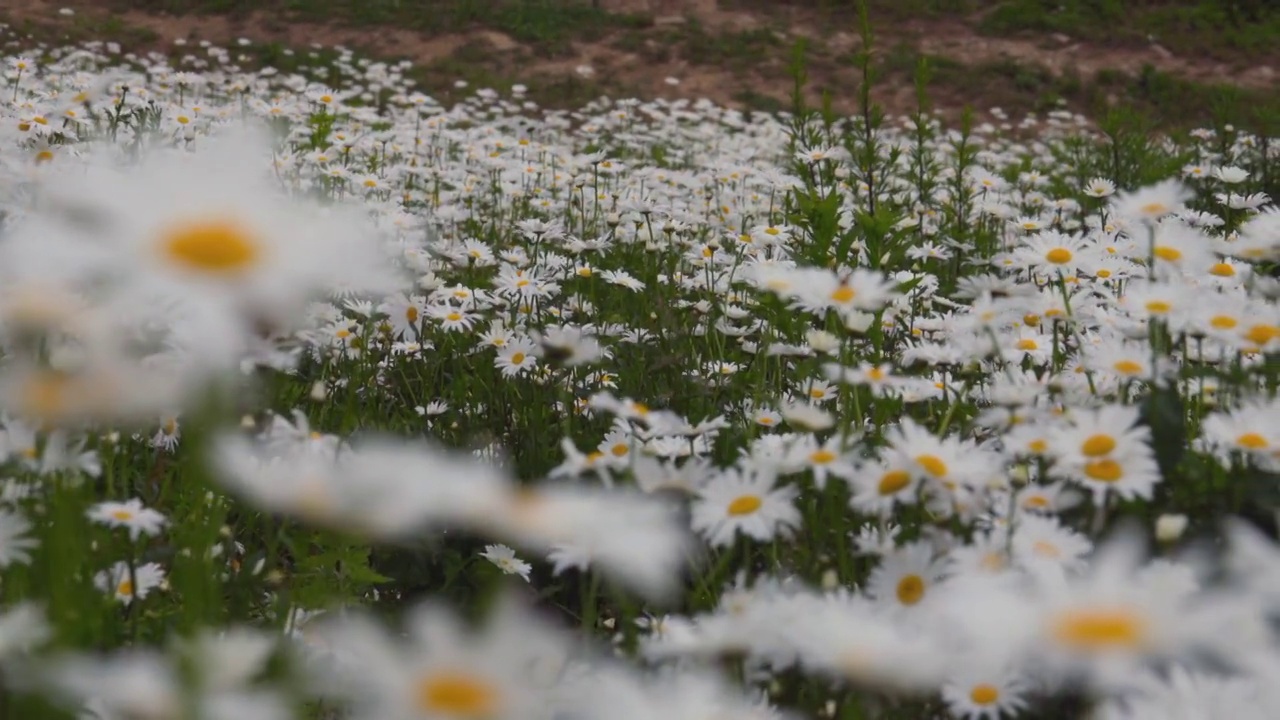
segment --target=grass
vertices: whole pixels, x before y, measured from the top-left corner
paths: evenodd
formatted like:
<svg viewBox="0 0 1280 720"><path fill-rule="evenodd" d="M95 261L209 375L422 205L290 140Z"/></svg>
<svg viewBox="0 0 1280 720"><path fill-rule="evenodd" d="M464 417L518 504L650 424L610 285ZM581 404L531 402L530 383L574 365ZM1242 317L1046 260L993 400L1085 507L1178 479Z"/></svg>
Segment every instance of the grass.
<svg viewBox="0 0 1280 720"><path fill-rule="evenodd" d="M605 12L586 0L274 0L265 4L257 0L128 0L118 6L154 12L246 14L252 12L280 12L284 19L365 27L390 25L432 34L464 32L475 28L487 28L503 32L547 55L564 54L570 41L597 39L613 31L648 27L653 22L649 15Z"/></svg>

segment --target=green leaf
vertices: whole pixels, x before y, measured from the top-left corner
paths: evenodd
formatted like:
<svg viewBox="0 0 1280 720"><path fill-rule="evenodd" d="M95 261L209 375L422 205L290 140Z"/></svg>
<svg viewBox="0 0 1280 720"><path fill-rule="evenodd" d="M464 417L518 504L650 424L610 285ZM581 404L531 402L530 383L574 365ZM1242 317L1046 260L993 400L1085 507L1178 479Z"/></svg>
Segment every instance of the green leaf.
<svg viewBox="0 0 1280 720"><path fill-rule="evenodd" d="M1182 458L1188 442L1184 404L1175 386L1152 389L1143 401L1141 408L1141 422L1151 427L1152 445L1160 471L1166 478L1172 475Z"/></svg>

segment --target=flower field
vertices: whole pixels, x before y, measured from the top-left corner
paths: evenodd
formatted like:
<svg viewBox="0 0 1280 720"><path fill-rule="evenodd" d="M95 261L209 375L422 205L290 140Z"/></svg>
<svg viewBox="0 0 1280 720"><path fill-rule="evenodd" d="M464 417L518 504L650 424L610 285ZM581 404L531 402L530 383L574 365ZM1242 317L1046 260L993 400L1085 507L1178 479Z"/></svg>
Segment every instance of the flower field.
<svg viewBox="0 0 1280 720"><path fill-rule="evenodd" d="M1130 130L1120 113L1095 126L1067 112L1015 119L853 117L811 110L751 115L703 102L600 100L573 111L542 109L515 89L480 89L451 107L414 90L402 65L315 54L296 72L238 68L236 51L194 46L184 58L130 57L94 43L7 58L0 205L0 717L112 720L414 720L858 718L1273 718L1280 710L1280 551L1275 540L1280 493L1280 232L1278 140L1227 126L1164 138Z"/></svg>

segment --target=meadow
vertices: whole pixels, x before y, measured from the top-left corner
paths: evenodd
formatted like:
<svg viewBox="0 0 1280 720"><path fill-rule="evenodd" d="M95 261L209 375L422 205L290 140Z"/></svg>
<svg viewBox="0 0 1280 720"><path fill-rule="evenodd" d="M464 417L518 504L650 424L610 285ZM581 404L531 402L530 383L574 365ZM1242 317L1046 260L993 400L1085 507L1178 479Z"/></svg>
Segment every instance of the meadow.
<svg viewBox="0 0 1280 720"><path fill-rule="evenodd" d="M1122 107L1093 120L1066 111L945 123L928 110L928 65L918 67L919 112L889 118L872 101L869 56L856 116L805 106L801 61L789 110L751 113L697 101L600 99L569 110L540 107L523 87L455 87L464 99L445 105L414 87L408 66L337 52L290 51L291 69L241 66L243 48L189 47L187 54L122 57L109 43L91 42L7 58L0 180L0 716L10 720L429 720L812 718L1271 718L1279 709L1280 314L1280 139L1229 124L1159 135Z"/></svg>

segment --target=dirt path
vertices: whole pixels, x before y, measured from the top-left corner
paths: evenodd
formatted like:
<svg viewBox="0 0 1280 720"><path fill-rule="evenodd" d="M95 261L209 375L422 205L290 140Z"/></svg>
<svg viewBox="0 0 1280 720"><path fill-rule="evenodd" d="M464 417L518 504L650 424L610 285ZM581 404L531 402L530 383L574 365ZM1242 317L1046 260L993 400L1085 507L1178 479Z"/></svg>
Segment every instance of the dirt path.
<svg viewBox="0 0 1280 720"><path fill-rule="evenodd" d="M463 48L486 47L491 61L514 81L571 76L586 66L603 88L648 97L704 97L722 104L740 105L745 93L785 101L788 84L780 81L782 60L768 57L752 67L732 69L714 64L693 64L670 52L665 60L655 61L653 55L621 49L616 36L572 44L570 55L553 59L535 57L511 37L490 29L431 36L396 27L358 28L303 22L286 22L265 13L252 13L246 17L154 15L137 11L111 15L104 0L0 0L0 16L16 23L29 21L47 26L91 29L112 17L125 27L149 30L158 39L142 50L170 50L174 40L205 40L227 47L243 37L256 42L278 42L288 47L341 46L383 56L407 58L424 67L448 59ZM1076 43L1063 36L1034 39L981 37L962 21L912 22L878 30L877 41L883 49L906 42L924 53L975 65L1003 61L1037 64L1056 76L1071 71L1086 78L1105 68L1137 74L1146 64L1171 75L1199 82L1233 84L1255 90L1280 86L1280 72L1270 66L1236 67L1179 57L1163 48L1112 48ZM766 15L719 8L715 0L602 0L603 8L617 12L638 12L652 15L656 22L643 41L651 46L668 31L694 21L707 33L736 33L762 29L774 31L781 46L802 35L821 45L831 57L855 50L861 44L853 31L832 31L814 14L791 9ZM847 98L856 81L849 67L832 63L814 73L814 101L823 86L839 91L837 97ZM908 112L913 104L911 88L888 88L877 100L891 112ZM961 105L973 99L940 97L938 106ZM58 14L64 6L76 10L72 18ZM840 100L836 109L848 111L848 100Z"/></svg>

